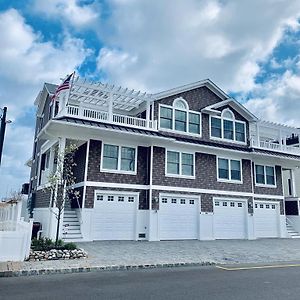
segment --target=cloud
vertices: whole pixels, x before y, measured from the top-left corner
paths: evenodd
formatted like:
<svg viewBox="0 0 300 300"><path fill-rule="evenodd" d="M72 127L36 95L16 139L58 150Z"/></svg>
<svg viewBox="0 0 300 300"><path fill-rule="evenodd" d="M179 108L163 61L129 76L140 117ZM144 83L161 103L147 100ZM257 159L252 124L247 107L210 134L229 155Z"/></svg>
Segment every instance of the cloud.
<svg viewBox="0 0 300 300"><path fill-rule="evenodd" d="M287 2L282 0L274 1L268 0L240 1L192 0L156 1L116 0L111 2L111 14L106 23L108 35L101 33L101 37L105 42L105 49L99 52L98 61L98 67L101 72L107 73L111 81L132 87L133 83L150 91L156 91L209 77L222 88L228 91L245 92L252 90L255 86L255 78L260 70L259 64L269 59L272 52L284 35L286 29L297 30L297 19L300 14L300 2L295 0ZM116 68L116 60L120 64Z"/></svg>
<svg viewBox="0 0 300 300"><path fill-rule="evenodd" d="M61 0L34 0L33 10L46 16L46 17L61 20L62 22L66 22L78 28L88 26L93 24L98 18L100 14L99 7L95 2L88 4L80 5L80 1L76 0L67 0L69 1Z"/></svg>
<svg viewBox="0 0 300 300"><path fill-rule="evenodd" d="M3 164L0 169L0 200L7 188L19 186L20 182L25 182L29 180L29 168L24 166L25 161L31 157L33 135L33 131L32 127L27 127L29 122L24 122L24 117L33 119L32 112L28 117L28 112L32 108L34 100L45 81L58 83L60 78L79 67L91 53L91 50L85 47L83 40L72 37L67 34L63 35L61 44L55 44L52 42L44 41L40 33L35 32L33 28L27 24L23 16L16 9L10 9L0 13L1 50L0 53L0 107L8 106L8 118L14 120L13 124L8 124L5 140L4 156L2 160Z"/></svg>
<svg viewBox="0 0 300 300"><path fill-rule="evenodd" d="M293 73L290 71L286 71L285 73L269 80L263 84L259 85L252 91L253 97L246 102L245 106L261 119L268 120L279 123L283 123L294 126L300 127L300 120L299 116L300 106L300 75Z"/></svg>

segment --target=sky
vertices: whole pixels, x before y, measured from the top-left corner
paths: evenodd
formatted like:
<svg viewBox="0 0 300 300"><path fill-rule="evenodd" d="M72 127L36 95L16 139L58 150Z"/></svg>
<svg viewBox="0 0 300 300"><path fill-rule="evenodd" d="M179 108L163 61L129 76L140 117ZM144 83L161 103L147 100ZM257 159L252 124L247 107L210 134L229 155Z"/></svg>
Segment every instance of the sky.
<svg viewBox="0 0 300 300"><path fill-rule="evenodd" d="M34 101L44 82L59 84L61 78L74 71L81 76L90 80L106 82L153 93L203 79L209 78L223 90L242 103L259 118L300 127L300 0L239 0L150 0L112 0L108 1L88 0L0 0L0 107L8 106L8 118L14 122L7 125L2 163L0 170L0 199L21 188L22 183L29 182L29 168L24 164L32 156L35 116Z"/></svg>

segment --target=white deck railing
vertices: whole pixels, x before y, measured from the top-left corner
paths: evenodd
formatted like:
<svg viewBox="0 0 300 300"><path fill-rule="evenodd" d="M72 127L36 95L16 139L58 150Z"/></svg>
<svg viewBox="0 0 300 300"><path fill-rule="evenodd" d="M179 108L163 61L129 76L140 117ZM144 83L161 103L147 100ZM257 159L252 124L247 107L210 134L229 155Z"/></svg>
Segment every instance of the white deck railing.
<svg viewBox="0 0 300 300"><path fill-rule="evenodd" d="M279 152L287 153L292 154L300 155L300 148L298 147L289 146L285 145L282 145L278 143L269 142L265 141L259 141L259 142L255 139L251 139L251 146L255 148L257 148L274 151Z"/></svg>
<svg viewBox="0 0 300 300"><path fill-rule="evenodd" d="M107 123L111 123L121 125L132 127L139 128L154 130L156 129L156 122L149 120L148 123L146 119L145 119L124 115L116 114L112 114L112 117L109 116L108 112L87 108L70 105L68 105L65 111L63 111L61 115L68 116L76 116L88 120L99 121Z"/></svg>

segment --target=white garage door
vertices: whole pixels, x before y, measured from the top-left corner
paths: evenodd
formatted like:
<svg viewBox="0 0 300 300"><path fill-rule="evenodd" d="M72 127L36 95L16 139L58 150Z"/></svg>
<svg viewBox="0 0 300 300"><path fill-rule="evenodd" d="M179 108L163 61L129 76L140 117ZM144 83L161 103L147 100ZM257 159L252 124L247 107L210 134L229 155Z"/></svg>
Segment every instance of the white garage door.
<svg viewBox="0 0 300 300"><path fill-rule="evenodd" d="M193 198L181 196L182 197L160 197L159 220L160 236L160 240L168 240L191 239L198 239L199 216L200 212L200 207L199 198Z"/></svg>
<svg viewBox="0 0 300 300"><path fill-rule="evenodd" d="M135 233L136 229L136 220L137 204L138 198L136 195L122 194L108 194L100 193L96 195L92 225L92 235L94 240L136 240L136 235Z"/></svg>
<svg viewBox="0 0 300 300"><path fill-rule="evenodd" d="M246 238L246 203L242 201L219 199L214 201L214 235L216 239L242 239Z"/></svg>
<svg viewBox="0 0 300 300"><path fill-rule="evenodd" d="M279 213L280 215L279 207L278 203L259 202L255 202L254 205L254 223L255 233L256 237L260 238L267 237L278 237L279 235Z"/></svg>

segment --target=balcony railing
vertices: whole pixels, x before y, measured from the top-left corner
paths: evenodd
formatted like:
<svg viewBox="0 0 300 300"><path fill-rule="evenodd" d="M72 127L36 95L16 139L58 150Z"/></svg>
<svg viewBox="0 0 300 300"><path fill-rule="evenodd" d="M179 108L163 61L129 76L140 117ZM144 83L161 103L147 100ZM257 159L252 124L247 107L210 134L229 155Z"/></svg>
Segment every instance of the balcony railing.
<svg viewBox="0 0 300 300"><path fill-rule="evenodd" d="M257 148L274 151L278 152L287 153L291 154L300 155L300 149L299 147L289 146L277 143L264 141L259 141L259 142L255 139L251 139L251 146L255 148Z"/></svg>
<svg viewBox="0 0 300 300"><path fill-rule="evenodd" d="M79 117L82 119L104 122L105 123L110 123L127 126L131 127L140 128L151 130L157 130L156 121L148 121L145 119L124 115L114 114L110 117L108 112L87 108L69 105L68 104L65 111L60 115L75 117L73 116Z"/></svg>

